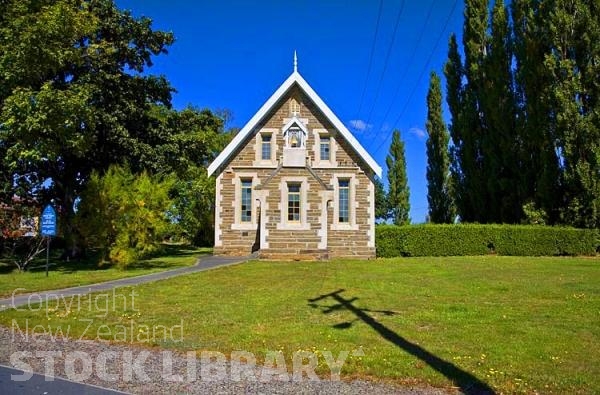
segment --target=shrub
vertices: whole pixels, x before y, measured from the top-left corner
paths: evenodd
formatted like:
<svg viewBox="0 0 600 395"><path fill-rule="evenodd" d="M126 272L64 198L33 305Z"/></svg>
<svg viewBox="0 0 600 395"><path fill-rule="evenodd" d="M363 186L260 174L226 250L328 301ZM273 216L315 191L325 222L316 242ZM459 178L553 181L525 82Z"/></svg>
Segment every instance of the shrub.
<svg viewBox="0 0 600 395"><path fill-rule="evenodd" d="M132 174L127 167L111 166L105 174L101 176L94 171L82 196L79 204L75 223L87 246L98 248L106 259L122 268L129 266L138 259L152 255L160 249L160 242L170 227L169 212L173 204L168 194L175 180L170 177L153 176L146 173Z"/></svg>
<svg viewBox="0 0 600 395"><path fill-rule="evenodd" d="M459 256L492 254L520 256L595 255L600 243L598 230L539 226L503 225L485 225L467 224L465 225L426 225L404 226L380 225L376 227L376 233L377 255L381 257L412 256Z"/></svg>

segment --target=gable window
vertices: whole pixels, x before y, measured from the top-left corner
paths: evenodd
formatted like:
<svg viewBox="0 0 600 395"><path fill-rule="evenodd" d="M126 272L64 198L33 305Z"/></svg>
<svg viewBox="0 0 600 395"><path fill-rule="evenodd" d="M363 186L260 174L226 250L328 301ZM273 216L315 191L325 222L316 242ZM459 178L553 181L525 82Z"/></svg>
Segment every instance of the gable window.
<svg viewBox="0 0 600 395"><path fill-rule="evenodd" d="M288 212L287 214L289 222L299 222L301 219L301 183L288 183Z"/></svg>
<svg viewBox="0 0 600 395"><path fill-rule="evenodd" d="M253 151L254 155L254 160L252 163L253 167L275 168L277 165L277 161L276 157L278 149L277 138L278 128L260 128L257 132L254 141L254 147Z"/></svg>
<svg viewBox="0 0 600 395"><path fill-rule="evenodd" d="M350 184L349 180L345 179L340 179L339 184L338 221L340 223L350 223Z"/></svg>
<svg viewBox="0 0 600 395"><path fill-rule="evenodd" d="M323 161L329 161L330 159L330 144L331 140L329 136L320 136L320 160Z"/></svg>
<svg viewBox="0 0 600 395"><path fill-rule="evenodd" d="M312 168L333 168L337 167L336 154L336 142L334 136L336 131L323 128L316 128L312 130L314 140L314 144L312 144L313 157ZM335 184L337 188L337 180Z"/></svg>
<svg viewBox="0 0 600 395"><path fill-rule="evenodd" d="M240 214L240 221L244 223L252 222L252 179L241 179L241 185Z"/></svg>
<svg viewBox="0 0 600 395"><path fill-rule="evenodd" d="M271 160L271 143L272 135L270 134L261 134L261 159L264 160Z"/></svg>

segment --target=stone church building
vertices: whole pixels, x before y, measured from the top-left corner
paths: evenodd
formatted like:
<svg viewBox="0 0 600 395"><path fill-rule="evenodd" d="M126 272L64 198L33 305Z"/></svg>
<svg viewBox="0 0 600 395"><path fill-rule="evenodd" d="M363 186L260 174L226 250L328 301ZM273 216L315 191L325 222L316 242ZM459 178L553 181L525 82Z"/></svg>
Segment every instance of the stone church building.
<svg viewBox="0 0 600 395"><path fill-rule="evenodd" d="M296 59L293 72L233 139L208 168L209 175L216 174L215 243L214 254L219 255L247 255L256 251L261 259L325 259L337 257L375 258L375 190L373 180L375 175L381 176L381 168L298 72Z"/></svg>

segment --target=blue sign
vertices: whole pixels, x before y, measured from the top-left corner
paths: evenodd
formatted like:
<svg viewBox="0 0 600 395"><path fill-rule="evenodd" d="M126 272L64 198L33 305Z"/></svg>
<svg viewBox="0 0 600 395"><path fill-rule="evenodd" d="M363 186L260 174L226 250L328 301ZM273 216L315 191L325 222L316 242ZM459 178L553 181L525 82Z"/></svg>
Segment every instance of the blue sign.
<svg viewBox="0 0 600 395"><path fill-rule="evenodd" d="M40 232L41 236L56 236L57 230L57 217L56 212L52 205L47 205L44 209L41 216L40 223Z"/></svg>

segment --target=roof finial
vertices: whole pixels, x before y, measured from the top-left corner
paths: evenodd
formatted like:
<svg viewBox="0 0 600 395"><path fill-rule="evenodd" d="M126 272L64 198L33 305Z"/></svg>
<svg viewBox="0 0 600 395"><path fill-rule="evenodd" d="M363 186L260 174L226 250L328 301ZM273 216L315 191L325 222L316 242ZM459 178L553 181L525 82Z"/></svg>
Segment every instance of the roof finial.
<svg viewBox="0 0 600 395"><path fill-rule="evenodd" d="M294 52L294 72L297 72L298 61L297 60L297 54L295 49Z"/></svg>

